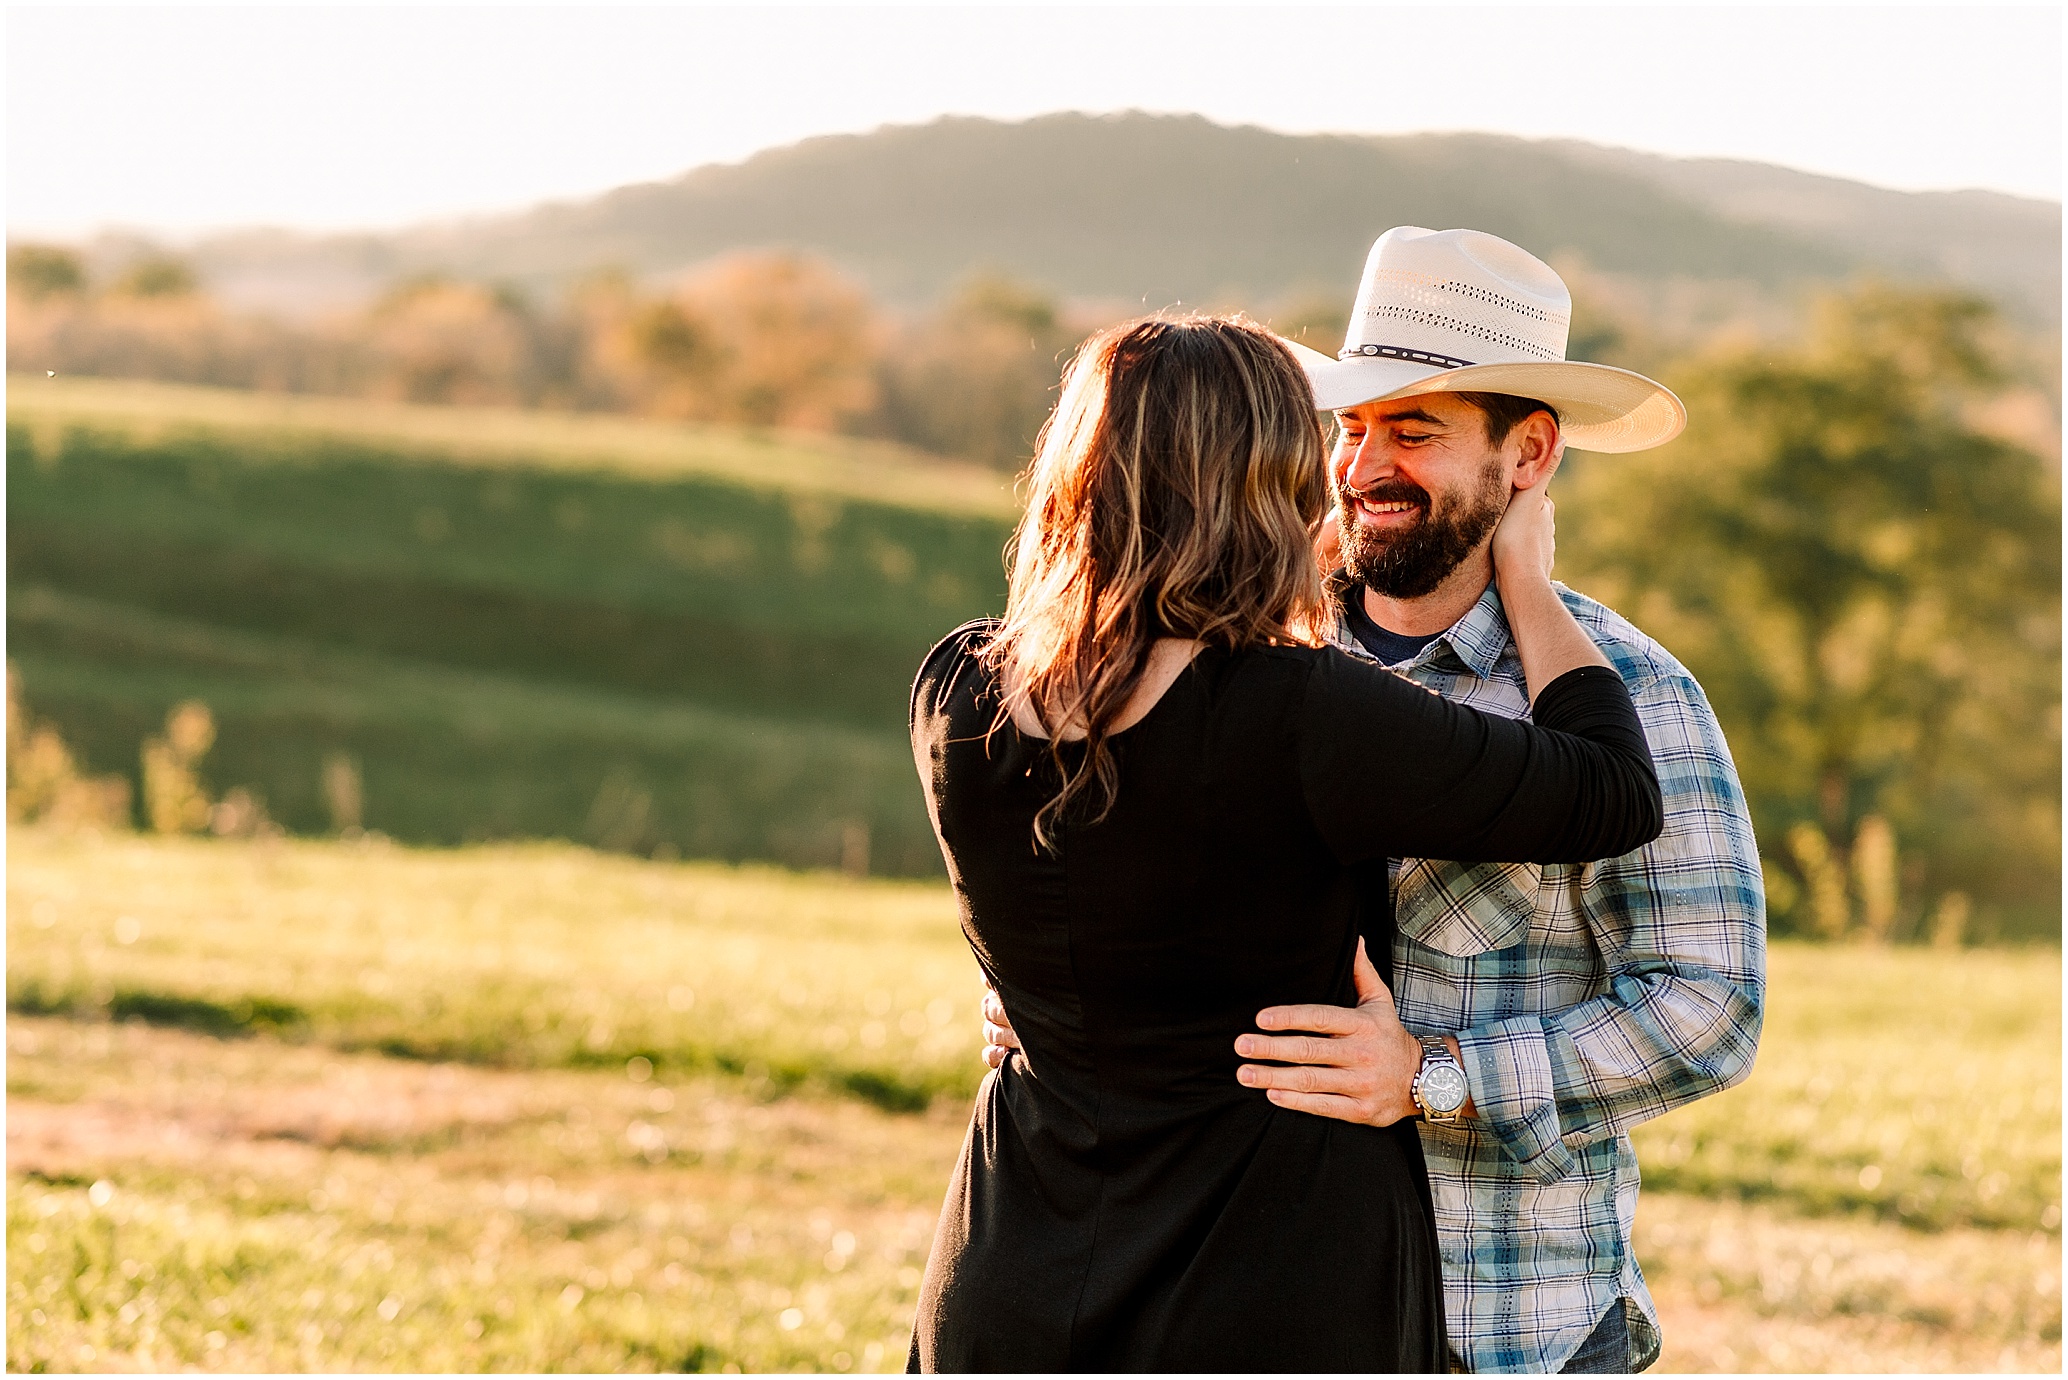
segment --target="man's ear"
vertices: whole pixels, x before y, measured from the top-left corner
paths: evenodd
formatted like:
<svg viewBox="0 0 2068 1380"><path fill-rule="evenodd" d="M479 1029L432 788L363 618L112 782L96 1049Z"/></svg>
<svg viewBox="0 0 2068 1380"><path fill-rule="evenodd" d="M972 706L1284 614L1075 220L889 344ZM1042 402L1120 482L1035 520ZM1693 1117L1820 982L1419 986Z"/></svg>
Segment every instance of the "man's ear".
<svg viewBox="0 0 2068 1380"><path fill-rule="evenodd" d="M1515 489L1520 490L1533 487L1554 473L1563 455L1564 444L1557 421L1549 411L1541 410L1531 414L1516 425L1507 441L1514 455L1514 467L1511 478Z"/></svg>

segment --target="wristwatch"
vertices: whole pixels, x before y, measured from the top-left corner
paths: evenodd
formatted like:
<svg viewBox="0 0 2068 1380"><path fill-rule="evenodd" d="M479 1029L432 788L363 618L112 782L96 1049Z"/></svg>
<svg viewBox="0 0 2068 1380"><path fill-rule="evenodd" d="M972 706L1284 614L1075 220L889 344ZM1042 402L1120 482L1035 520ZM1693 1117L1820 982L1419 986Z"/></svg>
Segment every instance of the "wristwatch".
<svg viewBox="0 0 2068 1380"><path fill-rule="evenodd" d="M1458 1123L1469 1095L1464 1070L1450 1052L1445 1041L1437 1037L1418 1037L1424 1053L1420 1068L1411 1085L1411 1094L1428 1122L1439 1125L1454 1125Z"/></svg>

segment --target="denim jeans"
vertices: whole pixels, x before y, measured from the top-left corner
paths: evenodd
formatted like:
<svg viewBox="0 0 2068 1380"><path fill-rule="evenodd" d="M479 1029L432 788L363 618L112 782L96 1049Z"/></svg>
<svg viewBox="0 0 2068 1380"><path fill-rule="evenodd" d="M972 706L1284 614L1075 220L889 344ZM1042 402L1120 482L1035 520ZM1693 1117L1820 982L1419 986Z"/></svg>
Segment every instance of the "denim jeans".
<svg viewBox="0 0 2068 1380"><path fill-rule="evenodd" d="M1604 1316L1579 1349L1561 1368L1560 1374L1633 1374L1631 1353L1632 1344L1626 1302L1619 1299ZM1472 1373L1454 1349L1449 1354L1449 1373L1458 1374Z"/></svg>
<svg viewBox="0 0 2068 1380"><path fill-rule="evenodd" d="M1575 1354L1561 1367L1561 1374L1631 1374L1632 1341L1625 1301L1618 1298Z"/></svg>

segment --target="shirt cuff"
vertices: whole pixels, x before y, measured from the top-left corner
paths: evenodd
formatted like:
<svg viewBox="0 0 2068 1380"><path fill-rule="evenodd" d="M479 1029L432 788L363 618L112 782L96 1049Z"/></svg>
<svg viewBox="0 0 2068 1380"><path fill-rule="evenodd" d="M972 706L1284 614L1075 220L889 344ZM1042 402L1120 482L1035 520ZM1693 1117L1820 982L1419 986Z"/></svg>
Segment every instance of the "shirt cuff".
<svg viewBox="0 0 2068 1380"><path fill-rule="evenodd" d="M1549 1030L1540 1018L1517 1016L1455 1033L1477 1115L1498 1145L1529 1179L1548 1185L1572 1173L1578 1162L1561 1135Z"/></svg>

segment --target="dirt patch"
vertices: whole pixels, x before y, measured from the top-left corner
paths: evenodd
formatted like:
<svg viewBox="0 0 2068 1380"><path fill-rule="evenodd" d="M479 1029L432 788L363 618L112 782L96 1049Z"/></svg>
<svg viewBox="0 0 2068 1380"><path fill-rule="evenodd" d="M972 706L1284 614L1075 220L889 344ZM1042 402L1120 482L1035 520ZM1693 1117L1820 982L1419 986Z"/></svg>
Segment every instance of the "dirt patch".
<svg viewBox="0 0 2068 1380"><path fill-rule="evenodd" d="M664 1084L645 1074L501 1071L354 1055L264 1038L226 1041L172 1029L14 1016L8 1019L11 1088L8 1103L8 1162L13 1171L60 1178L94 1165L122 1163L185 1165L218 1160L303 1172L328 1151L429 1160L462 1175L499 1172L532 1161L608 1174L615 1164L646 1174L661 1166L761 1173L780 1161L788 1178L863 1174L944 1181L963 1124L959 1110L896 1116L840 1099L791 1097L760 1102L717 1080Z"/></svg>
<svg viewBox="0 0 2068 1380"><path fill-rule="evenodd" d="M1764 1207L1649 1192L1639 1199L1636 1245L1667 1334L1660 1370L1738 1372L1955 1372L2060 1370L2060 1240L2049 1233L1967 1229L1924 1233L1864 1217L1797 1218Z"/></svg>

